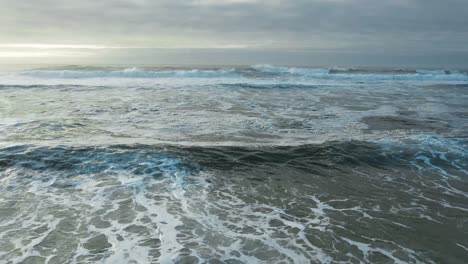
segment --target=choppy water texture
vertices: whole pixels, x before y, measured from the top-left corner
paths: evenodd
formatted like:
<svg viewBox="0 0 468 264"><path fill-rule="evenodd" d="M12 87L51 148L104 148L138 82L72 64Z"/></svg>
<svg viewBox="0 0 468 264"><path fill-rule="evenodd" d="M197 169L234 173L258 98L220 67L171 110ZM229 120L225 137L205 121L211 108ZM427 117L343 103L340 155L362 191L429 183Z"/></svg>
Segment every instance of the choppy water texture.
<svg viewBox="0 0 468 264"><path fill-rule="evenodd" d="M62 67L19 72L0 73L0 263L466 263L468 259L468 76L464 70L358 69L325 69L260 66L227 68L201 67L197 69L177 68Z"/></svg>

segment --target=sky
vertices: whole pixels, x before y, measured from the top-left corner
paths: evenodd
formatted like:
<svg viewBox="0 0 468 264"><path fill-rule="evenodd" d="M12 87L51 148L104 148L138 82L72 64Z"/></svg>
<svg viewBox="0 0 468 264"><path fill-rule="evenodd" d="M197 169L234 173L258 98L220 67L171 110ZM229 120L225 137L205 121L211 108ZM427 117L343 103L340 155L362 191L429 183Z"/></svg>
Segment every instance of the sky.
<svg viewBox="0 0 468 264"><path fill-rule="evenodd" d="M313 65L337 64L400 65L441 65L468 66L468 0L269 0L47 0L0 0L0 64L17 63L138 64L246 64L259 63Z"/></svg>

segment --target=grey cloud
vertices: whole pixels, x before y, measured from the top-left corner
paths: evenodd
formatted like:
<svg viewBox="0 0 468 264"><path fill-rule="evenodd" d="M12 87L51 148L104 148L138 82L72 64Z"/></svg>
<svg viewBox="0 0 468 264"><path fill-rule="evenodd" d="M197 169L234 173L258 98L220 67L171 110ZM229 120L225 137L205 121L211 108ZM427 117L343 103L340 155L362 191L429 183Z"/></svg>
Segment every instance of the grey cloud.
<svg viewBox="0 0 468 264"><path fill-rule="evenodd" d="M244 44L251 47L274 48L349 49L406 49L404 48L435 50L447 49L468 50L464 43L468 43L468 1L462 0L437 1L433 0L394 0L384 1L362 0L273 0L269 1L203 0L182 1L168 0L153 1L147 0L108 0L94 1L90 0L72 1L46 0L25 1L15 0L0 0L0 42L34 42L112 44L158 47L162 43L186 42L186 46L207 45L211 43L232 44Z"/></svg>

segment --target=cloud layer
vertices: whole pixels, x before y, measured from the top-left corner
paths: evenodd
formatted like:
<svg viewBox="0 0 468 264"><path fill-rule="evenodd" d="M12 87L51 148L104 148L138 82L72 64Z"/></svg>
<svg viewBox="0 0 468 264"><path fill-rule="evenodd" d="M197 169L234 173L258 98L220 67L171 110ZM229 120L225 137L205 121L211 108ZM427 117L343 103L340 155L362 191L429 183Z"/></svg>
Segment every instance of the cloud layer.
<svg viewBox="0 0 468 264"><path fill-rule="evenodd" d="M83 0L79 1L43 0L28 1L8 0L0 0L0 44L29 43L48 43L58 45L97 45L118 47L173 48L220 48L310 50L337 50L341 52L377 52L383 50L390 52L398 52L409 50L432 52L451 51L468 52L468 0L392 0L386 1L364 0L187 0L182 1L170 0Z"/></svg>

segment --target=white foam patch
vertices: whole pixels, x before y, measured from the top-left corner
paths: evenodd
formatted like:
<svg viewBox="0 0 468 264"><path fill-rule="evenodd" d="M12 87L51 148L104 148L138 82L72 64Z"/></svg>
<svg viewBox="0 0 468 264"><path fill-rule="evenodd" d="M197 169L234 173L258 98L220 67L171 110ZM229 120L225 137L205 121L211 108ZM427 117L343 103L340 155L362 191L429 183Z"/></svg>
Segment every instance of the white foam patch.
<svg viewBox="0 0 468 264"><path fill-rule="evenodd" d="M458 243L456 243L456 245L462 248L467 251L468 251L468 247L466 247Z"/></svg>
<svg viewBox="0 0 468 264"><path fill-rule="evenodd" d="M51 170L37 171L33 169L14 167L2 173L0 188L2 192L2 200L12 203L18 203L25 207L2 221L3 230L0 235L3 241L14 245L10 251L0 251L0 258L13 260L18 263L32 256L41 256L48 259L57 258L74 263L81 263L85 258L103 263L132 262L143 263L160 258L161 263L171 263L181 246L176 239L176 227L181 224L170 203L183 193L183 179L187 173L177 160L171 158L157 157L144 162L151 163L145 167L158 170L161 176L156 177L149 174L133 174L131 170L118 168L120 156L105 155L105 160L91 154L90 166L84 165L83 171L75 170L69 175L70 171ZM86 244L98 235L104 235L106 240L97 242L97 249ZM148 188L159 191L160 199L148 199ZM108 167L94 175L87 170L101 166ZM68 238L56 238L56 236L69 233ZM37 236L35 230L42 227L43 231ZM40 167L43 165L39 162L32 167ZM134 156L127 156L131 163ZM53 246L58 242L63 246ZM85 155L83 163L87 162ZM62 226L63 221L68 224ZM111 162L109 164L99 162Z"/></svg>
<svg viewBox="0 0 468 264"><path fill-rule="evenodd" d="M468 194L464 183L468 174L466 170L468 151L464 139L448 138L435 135L415 135L406 137L402 139L389 138L375 141L383 146L384 154L410 164L415 172L409 179L402 175L405 181L403 183L400 178L394 178L390 177L386 179L387 181L397 183L407 189L407 193L413 196L418 200L433 203L437 206L464 212L468 211L468 207L458 201L468 198ZM420 208L400 208L396 209L396 213L403 211L413 211L420 212L418 217L442 224L440 220L435 219L427 214L427 207L418 203L414 203ZM423 194L428 188L446 196L435 196ZM402 153L406 154L402 157L398 157ZM450 202L447 198L451 198Z"/></svg>

